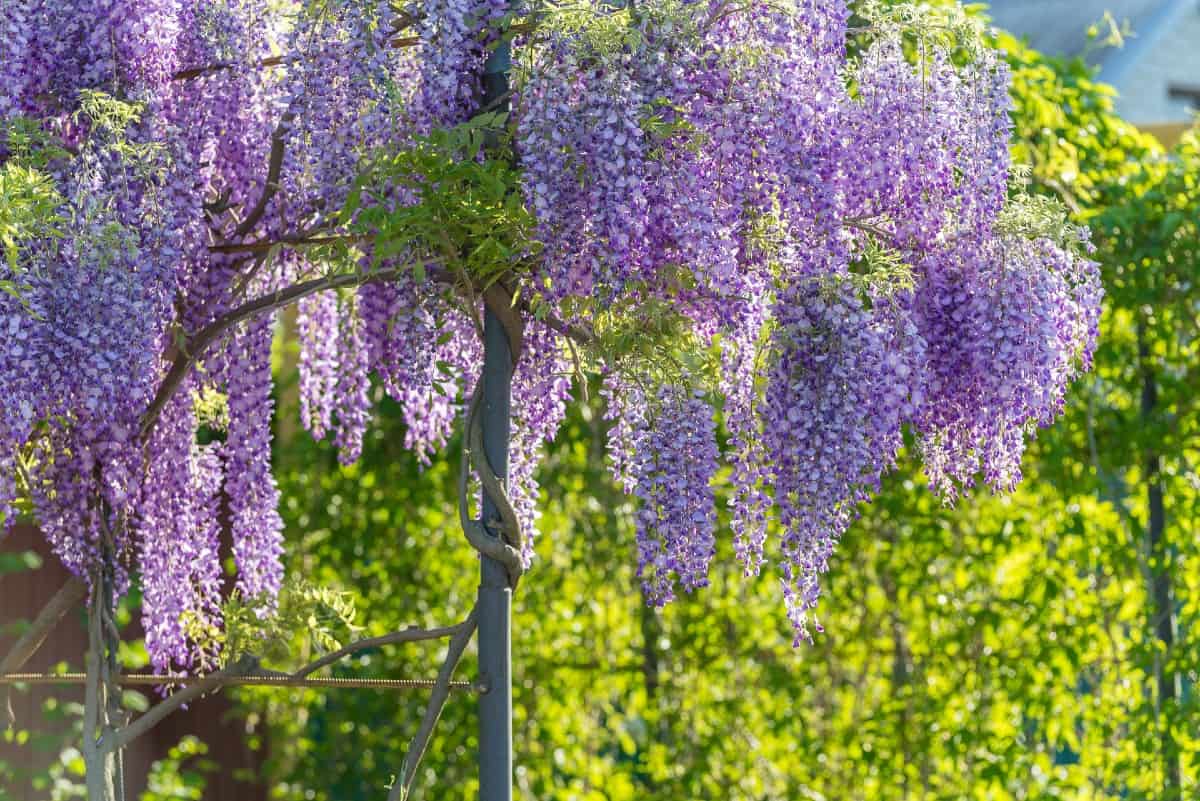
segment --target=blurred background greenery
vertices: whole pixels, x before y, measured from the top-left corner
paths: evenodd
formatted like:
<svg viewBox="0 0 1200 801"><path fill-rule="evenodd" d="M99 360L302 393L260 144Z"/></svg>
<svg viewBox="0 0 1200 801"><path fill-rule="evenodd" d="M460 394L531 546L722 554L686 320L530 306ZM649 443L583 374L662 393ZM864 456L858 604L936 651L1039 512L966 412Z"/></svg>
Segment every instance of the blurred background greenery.
<svg viewBox="0 0 1200 801"><path fill-rule="evenodd" d="M1026 479L1011 497L977 495L947 509L927 492L919 472L901 469L839 544L819 612L826 631L812 646L793 649L775 575L745 579L724 540L708 588L659 612L642 603L634 570L631 507L603 468L603 424L596 403L578 404L540 472L544 500L536 562L516 597L513 641L518 797L562 801L722 799L902 800L913 799L1200 799L1200 719L1196 694L1200 577L1198 440L1200 144L1191 133L1170 151L1114 114L1113 94L1082 61L1049 58L998 32L1014 73L1014 160L1031 166L1031 188L1062 199L1093 232L1108 294L1096 369L1076 386L1059 425L1041 433L1025 461ZM454 446L424 471L404 449L398 409L382 400L360 464L342 469L330 444L313 442L296 426L295 342L279 344L279 415L276 457L288 530L288 569L311 582L351 591L368 634L458 620L473 603L477 560L456 526ZM270 798L300 801L352 801L382 798L423 711L424 693L243 689L233 693L251 745L261 751ZM476 709L468 696L452 697L421 770L416 798L474 799ZM441 643L364 652L336 667L335 676L431 677L440 661ZM201 797L203 776L221 768L203 761L204 744L187 738L158 768L148 800ZM473 675L470 652L461 673Z"/></svg>
<svg viewBox="0 0 1200 801"><path fill-rule="evenodd" d="M1078 385L1058 426L1042 433L1026 461L1026 480L1012 497L972 497L951 510L937 503L917 472L900 471L840 543L820 611L827 634L794 651L773 575L743 579L725 542L709 588L658 612L643 605L633 573L631 511L602 468L603 428L595 405L579 406L540 472L545 498L536 563L516 599L513 646L519 791L522 798L573 799L1169 799L1200 798L1200 724L1196 699L1198 583L1197 346L1200 151L1193 136L1169 152L1113 113L1113 95L1082 62L1046 58L1004 34L997 34L1014 70L1015 161L1030 165L1033 190L1060 197L1093 230L1109 296L1095 371ZM363 463L340 470L332 448L283 431L277 453L289 524L291 568L315 581L353 589L371 631L454 620L470 606L476 581L475 560L454 525L452 465L440 462L423 472L403 449L399 415L384 402ZM276 797L294 799L378 798L419 718L422 698L371 693L241 692L242 704L270 735L270 775ZM460 698L450 706L422 770L420 798L473 799L475 725L473 705ZM340 668L355 675L416 676L431 673L440 655L433 649L368 654ZM294 416L284 389L281 419Z"/></svg>

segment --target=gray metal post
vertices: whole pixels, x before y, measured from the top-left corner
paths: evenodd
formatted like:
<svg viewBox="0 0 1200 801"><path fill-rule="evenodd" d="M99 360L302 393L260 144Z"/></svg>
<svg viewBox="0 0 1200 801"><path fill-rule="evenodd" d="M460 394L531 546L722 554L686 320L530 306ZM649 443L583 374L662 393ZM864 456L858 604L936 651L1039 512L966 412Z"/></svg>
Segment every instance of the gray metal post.
<svg viewBox="0 0 1200 801"><path fill-rule="evenodd" d="M487 688L479 701L479 801L511 801L513 768L511 668L511 592L505 567L496 561L483 556L478 601L478 640L480 677ZM510 426L510 398L512 363L508 337L499 319L489 309L485 315L482 424L485 455L501 481L507 479ZM506 40L493 51L485 67L483 107L503 111L507 109L508 75L510 64L510 46ZM482 506L483 521L496 518L497 510L485 493Z"/></svg>

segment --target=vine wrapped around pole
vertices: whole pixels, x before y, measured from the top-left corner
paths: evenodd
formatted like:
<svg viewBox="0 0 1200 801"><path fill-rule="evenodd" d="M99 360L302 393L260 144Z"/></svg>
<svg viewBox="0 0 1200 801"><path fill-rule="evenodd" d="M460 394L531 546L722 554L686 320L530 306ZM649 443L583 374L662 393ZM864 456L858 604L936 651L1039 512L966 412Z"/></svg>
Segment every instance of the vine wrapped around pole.
<svg viewBox="0 0 1200 801"><path fill-rule="evenodd" d="M478 598L480 679L487 690L479 697L480 723L479 760L481 801L510 801L513 764L512 739L511 655L511 600L520 571L485 554L481 559L481 580ZM518 340L489 304L484 321L484 365L480 391L483 400L476 405L469 426L468 435L472 459L483 485L482 520L486 536L520 554L512 545L520 543L519 528L513 529L515 518L503 484L507 475L510 420L510 390L514 363L518 355L511 347Z"/></svg>
<svg viewBox="0 0 1200 801"><path fill-rule="evenodd" d="M512 528L516 518L505 489L509 459L511 384L523 337L521 319L499 284L493 284L485 295L484 360L481 383L482 401L477 424L470 427L468 440L484 490L481 514L488 535L503 543L506 533L519 545L519 528ZM511 601L516 579L510 567L485 555L481 557L481 580L478 594L480 679L486 688L479 701L479 797L481 801L511 801L513 766L511 671ZM508 113L510 105L509 71L511 66L511 44L505 36L490 54L484 66L482 108ZM505 525L497 526L495 520L502 520ZM482 459L477 458L482 445Z"/></svg>

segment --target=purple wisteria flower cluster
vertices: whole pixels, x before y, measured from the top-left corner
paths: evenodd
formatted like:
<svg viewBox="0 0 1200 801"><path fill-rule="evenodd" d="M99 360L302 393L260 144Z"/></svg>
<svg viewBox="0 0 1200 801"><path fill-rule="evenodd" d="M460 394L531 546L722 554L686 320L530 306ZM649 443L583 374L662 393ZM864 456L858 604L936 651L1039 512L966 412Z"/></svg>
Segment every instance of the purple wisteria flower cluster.
<svg viewBox="0 0 1200 801"><path fill-rule="evenodd" d="M867 310L849 282L836 280L826 288L818 277L790 287L777 306L774 346L779 355L773 365L762 408L764 452L772 456L767 482L773 486L784 535L782 541L784 590L791 619L801 634L820 593L816 576L825 571L837 538L854 516L856 506L878 489L882 472L893 465L902 441L901 424L912 419L922 401L923 342L913 322L903 313L902 299L880 298Z"/></svg>
<svg viewBox="0 0 1200 801"><path fill-rule="evenodd" d="M358 459L377 389L400 403L409 446L425 464L448 442L481 369L480 292L496 280L518 297L526 335L514 379L510 496L530 535L537 516L536 463L566 415L573 368L602 374L613 474L637 501L637 558L646 596L657 605L705 585L718 538L715 478L728 463L734 548L748 573L776 561L796 639L810 637L819 584L837 541L897 458L906 426L916 440L934 489L950 500L979 482L1011 488L1028 435L1059 413L1069 384L1091 361L1102 292L1083 235L1011 226L1008 74L994 53L933 38L914 55L887 16L867 26L859 56L847 57L849 8L844 0L597 3L593 9L522 7L510 112L490 135L495 154L520 168L504 202L524 206L532 231L506 268L475 277L420 237L375 250L367 221L417 206L422 175L363 190L359 175L380 153L416 152L429 134L464 124L480 111L484 63L512 16L502 0L279 2L264 0L9 0L0 29L0 168L37 169L59 192L55 228L20 240L18 260L0 266L19 296L0 293L0 512L7 523L25 501L65 565L90 581L106 557L120 582L141 581L148 647L157 669L202 669L215 659L191 634L221 625L222 548L231 550L242 595L271 598L281 585L282 523L270 460L274 408L270 350L283 319L271 298L297 299L301 422L315 437L332 439L344 463ZM11 132L32 124L52 147L40 161ZM485 165L485 155L471 150L462 163ZM722 411L728 446L718 447Z"/></svg>
<svg viewBox="0 0 1200 801"><path fill-rule="evenodd" d="M541 271L553 292L592 298L585 320L603 329L614 306L649 298L668 299L696 349L719 348L717 375L690 374L687 385L724 398L734 549L749 574L760 571L775 520L781 583L797 640L810 638L822 574L838 539L896 461L906 426L914 434L934 489L950 500L979 480L1003 491L1017 480L1025 439L1060 410L1068 384L1089 364L1101 299L1098 273L1071 232L1012 233L1003 213L1021 198L1010 198L1008 71L994 51L923 35L917 54L906 52L903 29L884 13L869 26L859 55L847 57L849 7L841 2L752 3L732 13L726 5L661 2L627 12L623 37L579 36L570 28L529 52L529 81L518 90L517 123L527 202L535 210L546 261ZM639 499L639 564L648 596L657 602L703 583L711 541L711 450L697 443L713 410L697 398L685 406L663 398L683 391L670 353L646 368L617 353L606 376L613 467L625 490Z"/></svg>
<svg viewBox="0 0 1200 801"><path fill-rule="evenodd" d="M330 271L330 265L284 250L256 250L252 243L302 237L332 224L353 184L359 160L373 148L405 147L416 133L465 121L478 94L486 43L477 36L497 11L484 2L446 2L431 16L413 10L405 21L387 0L340 3L334 8L260 1L144 0L114 2L19 0L5 5L0 70L0 120L6 128L28 119L61 151L43 167L62 194L60 237L22 241L20 264L0 266L0 278L20 287L20 297L0 296L0 384L0 516L12 523L16 501L25 496L57 554L73 572L92 581L107 538L120 582L140 577L148 648L157 669L196 669L213 663L187 633L218 626L225 585L221 548L229 547L238 569L236 589L247 597L272 597L282 580L282 523L270 461L273 407L271 344L279 325L274 314L263 313L231 327L196 356L184 380L164 395L165 380L193 336L248 301ZM455 418L462 377L477 366L479 349L467 316L411 282L308 295L299 309L303 423L318 436L332 436L344 461L357 459L369 415L371 370L407 405L411 446L425 455L443 443ZM201 396L224 406L218 431L194 409ZM393 41L413 20L422 22L418 46L397 47ZM0 168L19 164L5 132L0 137Z"/></svg>
<svg viewBox="0 0 1200 801"><path fill-rule="evenodd" d="M707 586L709 564L715 552L716 532L715 501L711 483L718 467L718 449L712 408L703 398L676 385L663 385L654 397L647 398L639 385L623 386L619 380L608 382L609 412L614 419L610 432L610 449L619 456L626 485L639 501L636 523L638 539L638 575L642 577L645 596L649 602L659 607L674 599L676 585L688 591Z"/></svg>

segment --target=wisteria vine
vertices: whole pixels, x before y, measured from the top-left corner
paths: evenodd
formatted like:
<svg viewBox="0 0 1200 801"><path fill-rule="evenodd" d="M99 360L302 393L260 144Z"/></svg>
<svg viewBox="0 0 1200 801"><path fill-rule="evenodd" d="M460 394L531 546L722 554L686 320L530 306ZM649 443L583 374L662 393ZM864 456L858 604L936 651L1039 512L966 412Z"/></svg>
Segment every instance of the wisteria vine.
<svg viewBox="0 0 1200 801"><path fill-rule="evenodd" d="M637 502L637 561L648 599L659 604L705 585L717 545L716 477L728 463L735 551L750 574L775 560L796 639L811 637L820 583L838 539L896 461L908 428L936 491L951 500L980 481L1000 490L1015 484L1026 438L1060 411L1068 384L1090 363L1102 295L1085 234L1014 190L1008 156L1008 75L967 15L952 11L927 22L882 3L860 4L853 32L846 0L639 0L638 4L518 8L493 0L270 2L264 0L4 0L0 53L0 161L9 213L0 305L0 517L30 509L65 565L90 580L111 537L117 576L141 578L148 650L159 669L202 670L216 658L194 632L219 625L225 551L236 559L240 594L270 598L281 586L282 525L270 462L272 403L271 346L284 300L297 300L301 422L316 438L332 438L344 463L359 458L376 386L402 405L409 447L426 464L448 441L480 368L481 295L499 285L525 320L525 349L514 378L513 509L528 533L536 523L538 454L563 421L574 372L601 375L614 474ZM500 37L516 38L511 115L480 108L483 61Z"/></svg>

